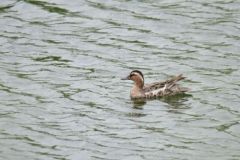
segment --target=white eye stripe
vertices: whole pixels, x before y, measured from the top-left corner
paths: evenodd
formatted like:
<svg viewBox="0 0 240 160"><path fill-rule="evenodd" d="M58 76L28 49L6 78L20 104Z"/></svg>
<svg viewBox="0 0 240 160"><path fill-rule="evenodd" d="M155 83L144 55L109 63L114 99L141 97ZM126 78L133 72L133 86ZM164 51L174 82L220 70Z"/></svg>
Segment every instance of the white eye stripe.
<svg viewBox="0 0 240 160"><path fill-rule="evenodd" d="M137 76L141 78L142 82L144 82L144 80L141 74L140 74L136 72L130 74L133 75Z"/></svg>

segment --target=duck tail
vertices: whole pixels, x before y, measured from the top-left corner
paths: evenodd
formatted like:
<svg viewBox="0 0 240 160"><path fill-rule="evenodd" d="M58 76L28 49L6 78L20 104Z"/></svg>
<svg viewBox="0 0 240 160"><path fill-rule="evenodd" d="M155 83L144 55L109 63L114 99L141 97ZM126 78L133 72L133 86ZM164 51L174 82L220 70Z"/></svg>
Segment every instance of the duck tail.
<svg viewBox="0 0 240 160"><path fill-rule="evenodd" d="M174 83L181 80L185 79L187 77L185 77L181 74L177 76L172 78L173 82Z"/></svg>
<svg viewBox="0 0 240 160"><path fill-rule="evenodd" d="M166 87L168 90L175 92L185 92L189 91L189 88L184 87L180 87L177 83L177 82L186 78L187 77L185 77L181 74L177 76L172 78L172 79L169 80L169 82Z"/></svg>

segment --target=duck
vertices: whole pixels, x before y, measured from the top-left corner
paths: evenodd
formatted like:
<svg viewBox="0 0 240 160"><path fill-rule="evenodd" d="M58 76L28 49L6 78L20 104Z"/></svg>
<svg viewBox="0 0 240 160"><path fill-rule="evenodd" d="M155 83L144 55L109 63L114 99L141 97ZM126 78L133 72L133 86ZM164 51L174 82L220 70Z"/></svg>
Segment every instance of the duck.
<svg viewBox="0 0 240 160"><path fill-rule="evenodd" d="M131 99L148 98L155 98L159 97L172 96L178 94L182 94L188 91L189 91L189 89L184 87L181 87L177 82L186 78L181 74L166 80L165 81L155 82L148 84L144 84L144 77L142 72L138 70L134 70L130 72L130 74L126 77L122 78L122 80L131 80L135 83L134 84L130 92L130 95Z"/></svg>

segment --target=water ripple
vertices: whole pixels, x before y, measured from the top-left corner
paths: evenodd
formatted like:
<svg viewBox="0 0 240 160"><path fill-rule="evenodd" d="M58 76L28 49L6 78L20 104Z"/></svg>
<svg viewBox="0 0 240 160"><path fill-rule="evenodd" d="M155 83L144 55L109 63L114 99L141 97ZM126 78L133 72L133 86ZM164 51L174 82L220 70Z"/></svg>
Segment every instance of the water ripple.
<svg viewBox="0 0 240 160"><path fill-rule="evenodd" d="M88 0L68 2L64 0L60 1L26 0L18 1L0 1L0 97L0 149L0 159L144 159L193 159L239 159L239 122L240 118L239 103L239 83L240 69L239 60L240 6L238 0L224 1L143 1L127 1L123 0L111 1ZM168 78L173 75L182 73L188 78L182 84L187 87L191 88L190 96L179 96L148 101L130 101L129 93L132 83L119 80L133 69L143 70L147 83Z"/></svg>

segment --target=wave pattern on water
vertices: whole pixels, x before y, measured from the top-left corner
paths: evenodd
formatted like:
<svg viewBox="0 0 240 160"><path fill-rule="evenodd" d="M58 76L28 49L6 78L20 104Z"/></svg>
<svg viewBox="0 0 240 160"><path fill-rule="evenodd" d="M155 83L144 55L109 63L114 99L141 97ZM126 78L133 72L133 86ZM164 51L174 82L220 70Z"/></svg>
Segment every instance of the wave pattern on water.
<svg viewBox="0 0 240 160"><path fill-rule="evenodd" d="M239 159L240 112L239 108L240 44L240 4L238 0L224 1L218 0L210 1L187 1L183 0L167 1L131 1L121 0L113 1L85 0L81 1L51 0L35 0L9 1L5 0L0 2L0 132L0 159L120 159L198 159ZM181 73L189 78L182 84L192 89L190 97L176 97L137 103L131 102L129 96L130 82L120 82L120 78L133 69L141 69L145 74L146 80L150 82Z"/></svg>

